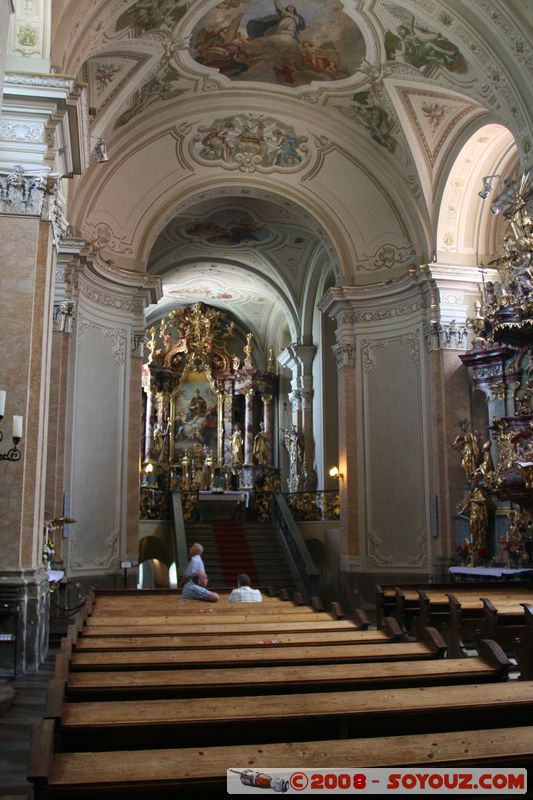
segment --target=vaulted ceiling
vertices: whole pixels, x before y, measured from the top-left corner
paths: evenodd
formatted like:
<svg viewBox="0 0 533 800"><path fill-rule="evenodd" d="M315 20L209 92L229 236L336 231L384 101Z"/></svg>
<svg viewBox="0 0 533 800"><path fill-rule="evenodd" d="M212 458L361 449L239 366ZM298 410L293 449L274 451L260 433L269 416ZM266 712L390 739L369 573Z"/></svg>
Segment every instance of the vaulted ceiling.
<svg viewBox="0 0 533 800"><path fill-rule="evenodd" d="M105 137L111 161L94 165L77 181L72 196L72 225L115 263L161 274L165 295L158 313L177 304L200 300L231 309L262 335L283 319L292 336L300 336L306 304L313 303L327 274L340 282L366 283L397 277L442 249L437 240L443 198L451 197L448 180L462 151L462 190L470 192L488 166L480 155L468 164L465 147L490 129L501 137L497 157L515 168L531 149L530 74L524 3L519 0L299 0L295 6L258 0L55 0L53 8L53 64L58 71L76 75L86 83L93 141Z"/></svg>

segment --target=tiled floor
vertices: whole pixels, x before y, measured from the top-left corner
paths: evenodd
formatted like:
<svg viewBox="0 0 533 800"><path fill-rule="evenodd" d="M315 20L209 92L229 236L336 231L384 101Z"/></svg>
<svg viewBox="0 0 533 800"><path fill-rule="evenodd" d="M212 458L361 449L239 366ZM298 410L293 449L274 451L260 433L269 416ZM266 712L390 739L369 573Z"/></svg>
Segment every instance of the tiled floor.
<svg viewBox="0 0 533 800"><path fill-rule="evenodd" d="M8 797L32 797L32 787L26 778L27 766L30 744L31 728L33 720L42 716L46 699L48 681L52 677L55 654L53 650L37 674L23 675L15 680L0 680L0 699L11 687L15 693L12 701L8 708L0 711L0 800L4 800Z"/></svg>

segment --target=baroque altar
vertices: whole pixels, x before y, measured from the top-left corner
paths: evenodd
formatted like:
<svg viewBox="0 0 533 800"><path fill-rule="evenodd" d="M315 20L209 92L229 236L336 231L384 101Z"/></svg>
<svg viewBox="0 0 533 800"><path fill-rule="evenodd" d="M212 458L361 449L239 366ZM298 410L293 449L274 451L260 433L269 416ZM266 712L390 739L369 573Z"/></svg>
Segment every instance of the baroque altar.
<svg viewBox="0 0 533 800"><path fill-rule="evenodd" d="M265 371L258 370L254 363L253 333L248 332L238 352L239 339L234 323L218 310L199 303L174 310L148 331L147 346L148 358L143 367L143 464L141 482L143 488L187 492L220 492L253 489L258 478L273 471L273 409L278 395L278 383L272 351L269 351Z"/></svg>

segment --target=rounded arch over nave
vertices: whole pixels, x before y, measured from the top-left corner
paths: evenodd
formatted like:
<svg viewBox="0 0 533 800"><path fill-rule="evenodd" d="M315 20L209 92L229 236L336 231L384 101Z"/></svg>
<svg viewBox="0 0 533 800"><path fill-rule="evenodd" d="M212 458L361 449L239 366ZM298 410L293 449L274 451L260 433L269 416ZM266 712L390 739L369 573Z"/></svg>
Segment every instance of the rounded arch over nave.
<svg viewBox="0 0 533 800"><path fill-rule="evenodd" d="M41 555L44 512L63 513L67 495L75 522L62 543L67 572L75 580L115 580L121 557L134 554L139 528L138 508L140 391L146 327L174 309L200 303L230 312L238 323L240 351L248 331L254 334L260 371L274 348L287 414L311 444L306 467L317 465L322 486L334 459L344 480L328 487L340 489L342 518L334 534L335 583L344 591L383 580L444 576L461 526L455 513L464 485L453 442L457 420L471 414L468 378L460 360L473 341L466 325L479 306L484 272L478 268L497 256L505 225L478 196L484 176L515 177L529 162L531 150L531 85L523 6L516 0L396 0L305 0L305 27L288 28L294 63L282 63L281 27L264 39L262 24L275 8L272 0L175 0L47 0L37 5L16 0L6 50L0 150L0 180L6 189L0 200L0 263L7 265L11 295L2 308L11 339L17 330L20 373L8 375L8 394L36 424L27 437L15 495L10 500L3 543L8 566L24 584L46 585ZM16 33L22 24L36 25L38 54L18 40ZM94 161L94 145L103 138L109 160ZM331 42L324 40L321 14L330 15ZM28 19L30 5L44 9L42 18ZM218 35L219 61L207 47ZM223 11L233 23L221 31Z"/></svg>

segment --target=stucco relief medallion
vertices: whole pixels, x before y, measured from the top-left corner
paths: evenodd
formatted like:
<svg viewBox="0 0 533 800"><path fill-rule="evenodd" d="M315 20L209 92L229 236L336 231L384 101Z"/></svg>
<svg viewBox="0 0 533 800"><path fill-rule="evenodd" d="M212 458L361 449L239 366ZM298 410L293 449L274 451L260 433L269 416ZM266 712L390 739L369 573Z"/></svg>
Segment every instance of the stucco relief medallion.
<svg viewBox="0 0 533 800"><path fill-rule="evenodd" d="M298 135L293 128L272 118L257 114L240 114L236 116L216 119L210 126L199 126L191 142L191 155L201 163L215 163L229 169L249 173L257 171L269 172L281 170L293 170L303 167L309 156L306 136Z"/></svg>

